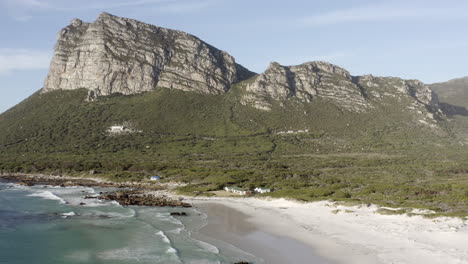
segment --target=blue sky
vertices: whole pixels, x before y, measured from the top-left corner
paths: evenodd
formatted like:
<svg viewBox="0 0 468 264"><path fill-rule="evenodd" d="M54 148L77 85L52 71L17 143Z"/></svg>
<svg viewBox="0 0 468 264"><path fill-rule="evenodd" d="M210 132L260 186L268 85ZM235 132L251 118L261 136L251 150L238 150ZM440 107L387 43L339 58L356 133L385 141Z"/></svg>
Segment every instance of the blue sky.
<svg viewBox="0 0 468 264"><path fill-rule="evenodd" d="M186 31L233 55L239 63L256 72L262 72L272 60L284 65L300 64L307 61L322 60L331 62L347 69L354 75L371 74L382 76L396 76L411 79L418 79L428 83L443 81L468 75L468 35L466 31L468 24L468 1L410 0L381 1L377 0L291 0L285 1L267 0L75 0L0 0L0 113L6 110L41 88L52 54L57 32L76 17L86 21L94 21L98 14L104 11L121 16L133 18L156 25Z"/></svg>

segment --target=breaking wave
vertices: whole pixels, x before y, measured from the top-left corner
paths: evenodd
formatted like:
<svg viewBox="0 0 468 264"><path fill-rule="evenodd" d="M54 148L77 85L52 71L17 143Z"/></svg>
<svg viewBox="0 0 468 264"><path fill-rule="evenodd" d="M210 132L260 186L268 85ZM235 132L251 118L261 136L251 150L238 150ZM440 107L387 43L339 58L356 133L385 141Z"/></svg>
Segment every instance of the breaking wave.
<svg viewBox="0 0 468 264"><path fill-rule="evenodd" d="M49 191L39 191L41 192L36 192L28 195L26 196L34 197L38 197L49 200L54 200L58 201L62 204L66 204L66 201L60 197Z"/></svg>

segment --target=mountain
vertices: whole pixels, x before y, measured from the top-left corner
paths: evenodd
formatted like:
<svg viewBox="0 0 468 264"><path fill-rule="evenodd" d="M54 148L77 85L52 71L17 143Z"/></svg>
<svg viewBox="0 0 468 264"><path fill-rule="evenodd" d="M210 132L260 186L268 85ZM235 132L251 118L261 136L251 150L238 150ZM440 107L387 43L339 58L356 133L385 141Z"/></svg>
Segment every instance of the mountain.
<svg viewBox="0 0 468 264"><path fill-rule="evenodd" d="M337 66L324 62L310 62L295 66L283 66L277 63L271 63L265 72L253 78L252 82L246 86L246 92L242 102L250 102L259 109L269 109L268 99L285 100L292 97L298 98L300 101L309 103L316 98L322 98L350 111L361 112L377 107L388 97L405 98L412 101L412 110L440 114L437 98L433 96L431 90L421 82L414 80L404 80L397 78L389 78L375 77L371 75L363 76L351 76L349 72Z"/></svg>
<svg viewBox="0 0 468 264"><path fill-rule="evenodd" d="M461 139L462 137L467 144L468 142L468 77L455 79L440 83L435 83L428 86L438 95L440 102L440 106L444 113L450 117L449 121L450 120L456 132Z"/></svg>
<svg viewBox="0 0 468 264"><path fill-rule="evenodd" d="M296 198L303 200L338 199L374 202L391 206L419 206L447 213L465 212L465 184L460 176L468 172L468 164L462 159L464 150L452 133L451 122L441 109L438 99L427 86L416 80L405 80L395 77L353 76L343 68L324 62L310 62L293 66L284 66L273 62L262 74L255 74L235 62L234 58L189 34L103 13L92 24L75 19L59 33L52 62L43 88L19 104L0 115L0 172L15 172L63 174L106 177L115 180L141 180L157 173L166 179L189 183L179 190L188 193L221 190L226 184L244 187L265 186L275 189L271 196Z"/></svg>
<svg viewBox="0 0 468 264"><path fill-rule="evenodd" d="M213 94L225 92L234 83L250 77L254 74L236 63L233 57L223 51L217 49L195 37L184 32L162 28L133 20L102 13L94 23L85 23L78 19L74 19L71 24L60 31L48 75L44 83L44 92L60 89L68 90L82 88L90 90L92 95L98 96L119 93L128 95L153 90L155 86Z"/></svg>
<svg viewBox="0 0 468 264"><path fill-rule="evenodd" d="M451 104L457 106L468 108L468 76L463 78L454 79L446 82L436 83L429 85L429 86L438 96L441 102Z"/></svg>

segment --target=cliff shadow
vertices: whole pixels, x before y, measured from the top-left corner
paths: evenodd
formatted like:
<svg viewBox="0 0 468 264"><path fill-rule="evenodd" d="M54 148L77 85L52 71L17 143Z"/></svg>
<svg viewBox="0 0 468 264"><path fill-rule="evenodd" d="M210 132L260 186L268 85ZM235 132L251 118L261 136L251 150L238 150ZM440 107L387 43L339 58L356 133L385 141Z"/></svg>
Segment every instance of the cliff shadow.
<svg viewBox="0 0 468 264"><path fill-rule="evenodd" d="M463 116L468 116L468 109L465 108L465 107L453 105L446 103L440 103L439 105L441 109L446 115L450 116L454 116L458 115Z"/></svg>

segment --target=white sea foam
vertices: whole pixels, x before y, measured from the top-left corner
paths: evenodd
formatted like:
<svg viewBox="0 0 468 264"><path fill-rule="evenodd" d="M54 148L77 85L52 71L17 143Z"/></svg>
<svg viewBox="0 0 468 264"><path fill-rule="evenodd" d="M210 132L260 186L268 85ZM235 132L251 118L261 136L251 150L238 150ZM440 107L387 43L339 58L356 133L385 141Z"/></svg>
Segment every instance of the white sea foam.
<svg viewBox="0 0 468 264"><path fill-rule="evenodd" d="M125 248L113 249L104 251L97 254L97 258L103 260L114 260L119 261L126 260L132 263L142 262L147 263L182 263L180 259L177 254L173 252L168 250L166 253L167 255L156 252L153 248L145 248L123 247Z"/></svg>
<svg viewBox="0 0 468 264"><path fill-rule="evenodd" d="M162 257L149 253L148 249L142 248L132 248L124 247L126 248L113 249L104 251L97 254L97 258L104 260L114 260L119 261L126 260L134 262L147 262L160 263L163 259Z"/></svg>
<svg viewBox="0 0 468 264"><path fill-rule="evenodd" d="M75 216L76 214L76 213L72 211L67 213L62 213L62 216L68 217L69 216Z"/></svg>
<svg viewBox="0 0 468 264"><path fill-rule="evenodd" d="M195 240L194 238L194 240L202 249L215 254L219 254L219 249L215 246L205 242L199 240Z"/></svg>
<svg viewBox="0 0 468 264"><path fill-rule="evenodd" d="M166 251L166 252L170 254L173 253L173 254L177 254L177 250L175 248L171 247Z"/></svg>
<svg viewBox="0 0 468 264"><path fill-rule="evenodd" d="M35 197L39 197L44 199L53 200L59 201L61 204L65 204L66 202L65 200L60 197L49 191L40 191L28 195L26 196Z"/></svg>
<svg viewBox="0 0 468 264"><path fill-rule="evenodd" d="M97 207L109 205L111 203L104 203L103 201L96 199L79 199L79 202L75 204L85 203L84 204L84 206L89 207Z"/></svg>
<svg viewBox="0 0 468 264"><path fill-rule="evenodd" d="M11 183L10 183L8 184L7 185L7 189L15 190L19 190L30 189L30 187L23 185Z"/></svg>
<svg viewBox="0 0 468 264"><path fill-rule="evenodd" d="M169 232L177 234L180 234L183 229L184 231L184 227L180 227L172 230L167 231Z"/></svg>
<svg viewBox="0 0 468 264"><path fill-rule="evenodd" d="M122 206L116 201L112 201L108 203L116 206L122 207L124 206Z"/></svg>
<svg viewBox="0 0 468 264"><path fill-rule="evenodd" d="M166 221L175 224L184 226L183 225L183 223L179 220L170 215L170 213L168 212L157 212L155 213L158 220Z"/></svg>
<svg viewBox="0 0 468 264"><path fill-rule="evenodd" d="M172 223L180 225L183 225L181 221L177 219L172 216L170 216L169 221Z"/></svg>
<svg viewBox="0 0 468 264"><path fill-rule="evenodd" d="M155 233L157 235L161 237L163 242L168 243L166 244L171 244L170 240L169 239L163 231L159 231Z"/></svg>

